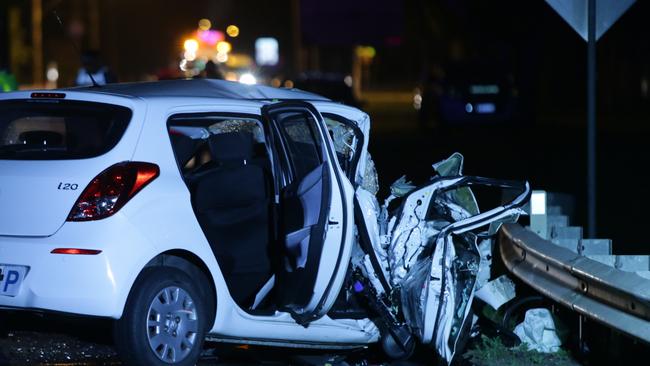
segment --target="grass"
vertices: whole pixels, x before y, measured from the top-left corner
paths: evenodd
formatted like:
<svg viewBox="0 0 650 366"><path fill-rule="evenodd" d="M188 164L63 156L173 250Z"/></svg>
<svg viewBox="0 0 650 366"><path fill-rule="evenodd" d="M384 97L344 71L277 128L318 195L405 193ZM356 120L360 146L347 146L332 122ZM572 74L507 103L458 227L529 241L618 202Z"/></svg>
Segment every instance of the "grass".
<svg viewBox="0 0 650 366"><path fill-rule="evenodd" d="M562 366L570 366L579 365L566 351L562 350L556 353L543 353L530 349L523 343L517 347L509 348L504 345L499 338L490 338L483 335L474 349L468 350L463 357L473 365L480 366L518 366L539 365Z"/></svg>

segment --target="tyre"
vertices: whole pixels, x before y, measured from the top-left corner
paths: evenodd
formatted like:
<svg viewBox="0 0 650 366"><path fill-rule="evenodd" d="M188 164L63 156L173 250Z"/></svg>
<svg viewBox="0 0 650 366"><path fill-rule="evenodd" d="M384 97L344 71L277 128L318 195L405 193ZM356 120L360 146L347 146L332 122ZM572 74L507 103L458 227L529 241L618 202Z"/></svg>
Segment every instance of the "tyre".
<svg viewBox="0 0 650 366"><path fill-rule="evenodd" d="M402 345L402 344L396 340L390 333L391 332L387 332L381 336L380 341L382 349L384 353L388 357L393 360L398 361L408 360L414 354L416 347L416 342L413 337L409 337L402 341L406 343Z"/></svg>
<svg viewBox="0 0 650 366"><path fill-rule="evenodd" d="M209 328L214 307L201 290L209 286L204 276L190 276L182 270L172 267L151 267L144 270L138 278L130 293L122 318L114 323L114 339L118 354L125 364L138 366L171 365L185 366L195 365L201 353L206 332Z"/></svg>

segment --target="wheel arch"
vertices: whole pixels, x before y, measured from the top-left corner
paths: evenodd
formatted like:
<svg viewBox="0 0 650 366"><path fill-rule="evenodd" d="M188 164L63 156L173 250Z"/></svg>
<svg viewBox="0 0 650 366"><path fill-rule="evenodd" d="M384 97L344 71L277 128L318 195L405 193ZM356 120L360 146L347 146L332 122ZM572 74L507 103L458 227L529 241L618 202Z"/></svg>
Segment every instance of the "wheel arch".
<svg viewBox="0 0 650 366"><path fill-rule="evenodd" d="M148 268L155 267L172 267L177 268L187 273L192 277L195 275L203 275L209 285L209 289L205 289L204 294L211 302L213 308L209 315L209 325L208 329L211 329L215 319L217 303L217 292L213 277L207 265L200 257L189 251L181 249L172 249L159 254L150 260L143 268L138 277Z"/></svg>

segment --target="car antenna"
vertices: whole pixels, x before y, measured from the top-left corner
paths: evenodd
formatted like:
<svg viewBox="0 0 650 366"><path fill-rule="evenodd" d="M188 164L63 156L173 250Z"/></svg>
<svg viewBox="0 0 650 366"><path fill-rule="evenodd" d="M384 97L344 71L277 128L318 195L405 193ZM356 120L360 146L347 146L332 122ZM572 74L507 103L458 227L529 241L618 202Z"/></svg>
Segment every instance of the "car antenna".
<svg viewBox="0 0 650 366"><path fill-rule="evenodd" d="M62 31L66 34L65 27L60 17L56 11L57 10L52 10L52 11L56 18L58 23L60 26ZM85 72L86 72L90 79L93 85L93 87L100 87L100 86L96 81L93 76L88 70L85 66L84 68ZM73 48L81 60L81 53L79 49L73 39L66 36L66 38L68 38L71 43Z"/></svg>

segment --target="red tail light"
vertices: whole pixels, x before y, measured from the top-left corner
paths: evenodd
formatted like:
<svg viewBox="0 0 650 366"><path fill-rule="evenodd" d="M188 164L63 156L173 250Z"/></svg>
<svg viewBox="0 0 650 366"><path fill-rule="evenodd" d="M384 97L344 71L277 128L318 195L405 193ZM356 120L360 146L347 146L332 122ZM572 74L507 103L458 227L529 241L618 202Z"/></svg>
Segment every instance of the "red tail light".
<svg viewBox="0 0 650 366"><path fill-rule="evenodd" d="M114 165L105 170L92 180L82 193L69 214L67 221L86 221L103 219L112 215L120 209L137 193L159 175L159 168L156 164L141 162L123 162Z"/></svg>

